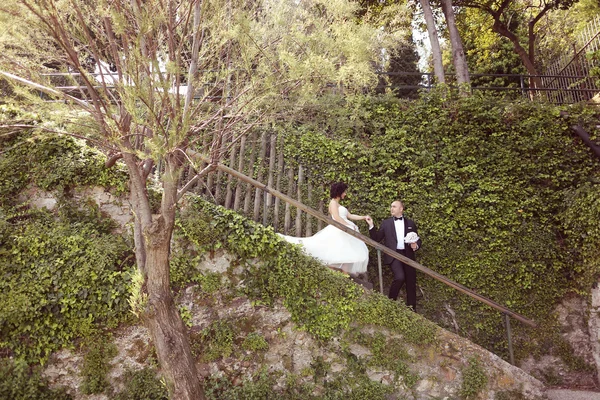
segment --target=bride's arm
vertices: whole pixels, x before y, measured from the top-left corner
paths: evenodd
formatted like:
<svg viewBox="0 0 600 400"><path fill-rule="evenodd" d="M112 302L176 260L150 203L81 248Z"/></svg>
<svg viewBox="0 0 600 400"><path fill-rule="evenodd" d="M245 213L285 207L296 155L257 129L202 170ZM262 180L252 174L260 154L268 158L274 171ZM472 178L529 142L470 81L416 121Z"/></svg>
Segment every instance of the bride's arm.
<svg viewBox="0 0 600 400"><path fill-rule="evenodd" d="M347 214L348 219L353 220L366 220L367 216L355 215L348 212L348 216Z"/></svg>

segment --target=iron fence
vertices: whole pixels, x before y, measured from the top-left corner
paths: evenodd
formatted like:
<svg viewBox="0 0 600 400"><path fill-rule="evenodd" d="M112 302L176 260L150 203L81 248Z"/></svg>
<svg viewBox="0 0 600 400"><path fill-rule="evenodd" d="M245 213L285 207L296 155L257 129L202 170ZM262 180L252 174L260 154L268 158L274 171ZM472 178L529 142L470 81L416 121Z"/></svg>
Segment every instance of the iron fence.
<svg viewBox="0 0 600 400"><path fill-rule="evenodd" d="M571 104L583 101L589 101L600 92L598 84L598 78L587 75L538 75L516 74L471 74L472 84L470 88L472 92L479 91L495 92L501 95L516 98L521 97L536 101L545 101L555 104ZM431 90L437 85L434 74L430 73L408 72L381 72L380 75L384 77L410 77L420 77L419 83L410 85L386 84L379 83L378 90L390 89L402 96L407 91ZM456 81L453 74L445 74L449 87L456 87ZM543 82L543 87L535 87L530 83L534 78L538 78Z"/></svg>
<svg viewBox="0 0 600 400"><path fill-rule="evenodd" d="M588 75L563 75L491 74L472 74L470 91L491 92L503 97L514 98L524 98L534 101L542 101L557 104L572 104L593 99L600 91L600 78ZM374 93L382 93L391 89L399 98L416 98L420 91L429 91L438 85L435 78L434 74L417 72L379 72L379 83L374 89ZM50 80L55 88L83 100L87 97L87 88L81 84L79 74L57 73L45 74ZM447 85L453 89L457 86L454 74L446 74ZM207 101L218 101L220 97L208 96L199 92L195 99L201 99ZM105 86L98 83L98 88L103 88L111 92L111 96L115 96L114 87L109 84ZM542 82L542 87L535 87L532 83L533 79L537 79ZM342 91L336 87L336 91Z"/></svg>

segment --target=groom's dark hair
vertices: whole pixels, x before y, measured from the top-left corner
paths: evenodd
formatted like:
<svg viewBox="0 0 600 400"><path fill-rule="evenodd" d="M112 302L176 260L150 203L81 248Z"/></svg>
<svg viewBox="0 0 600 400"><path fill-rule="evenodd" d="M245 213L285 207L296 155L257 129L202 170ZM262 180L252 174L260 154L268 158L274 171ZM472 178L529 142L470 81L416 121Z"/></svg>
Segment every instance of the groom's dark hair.
<svg viewBox="0 0 600 400"><path fill-rule="evenodd" d="M330 190L330 198L335 198L339 197L347 190L348 186L348 185L342 182L336 182L331 185Z"/></svg>

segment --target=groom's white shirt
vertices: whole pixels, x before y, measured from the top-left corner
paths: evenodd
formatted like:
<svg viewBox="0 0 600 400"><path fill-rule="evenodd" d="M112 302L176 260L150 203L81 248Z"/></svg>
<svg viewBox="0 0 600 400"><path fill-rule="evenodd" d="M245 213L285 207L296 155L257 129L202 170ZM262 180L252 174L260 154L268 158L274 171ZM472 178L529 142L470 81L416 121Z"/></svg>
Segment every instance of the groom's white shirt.
<svg viewBox="0 0 600 400"><path fill-rule="evenodd" d="M397 249L401 249L402 251L405 247L404 240L405 235L404 233L405 227L404 220L395 220L394 223L395 228L396 232L397 242Z"/></svg>

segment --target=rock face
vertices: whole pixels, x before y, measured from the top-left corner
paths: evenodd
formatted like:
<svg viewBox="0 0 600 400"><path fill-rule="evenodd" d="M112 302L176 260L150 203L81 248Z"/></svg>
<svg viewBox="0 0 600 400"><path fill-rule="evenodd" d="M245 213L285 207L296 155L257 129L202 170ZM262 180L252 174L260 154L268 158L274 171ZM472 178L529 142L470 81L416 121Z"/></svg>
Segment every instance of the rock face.
<svg viewBox="0 0 600 400"><path fill-rule="evenodd" d="M148 363L148 355L151 350L150 337L147 329L139 325L120 328L114 336L114 343L117 349L117 354L110 362L111 369L108 378L113 388L116 392L122 391L124 386L123 375L126 369L140 370ZM69 350L63 350L53 354L43 374L53 387L66 387L75 400L81 399L90 400L107 400L108 396L102 394L90 395L84 395L81 390L82 384L81 372L83 365L83 355Z"/></svg>
<svg viewBox="0 0 600 400"><path fill-rule="evenodd" d="M18 201L22 203L29 201L32 206L40 209L45 208L49 210L53 210L57 204L57 200L54 194L50 192L40 190L32 187L27 190L23 191L19 196Z"/></svg>
<svg viewBox="0 0 600 400"><path fill-rule="evenodd" d="M237 386L266 368L270 375L278 377L272 389L277 390L286 387L289 376L295 376L299 383L313 384L318 373L323 382L332 381L349 370L351 359L364 367L363 375L369 380L394 387L394 394L387 398L406 399L460 399L466 382L472 378L467 376L471 360L478 360L481 378L477 383L482 387L475 398L492 400L503 394L507 398L516 393L523 399L544 399L544 385L536 379L484 349L450 332L439 328L435 344L422 346L410 345L399 335L381 328L352 326L348 331L326 343L316 340L308 333L298 328L282 303L268 307L254 304L245 296L235 296L236 287L244 283L234 278L240 267L232 268L227 254L221 253L212 258L205 258L198 267L200 271L224 274L223 281L232 277L236 284L225 284L219 290L208 295L197 286L188 287L179 299L180 306L189 310L188 322L192 342L217 323L226 321L236 326L234 343L239 343L253 335L263 338L267 345L259 350L233 344L234 351L223 350L221 355L208 360L199 353L199 373L204 378L223 377ZM113 336L119 352L111 362L112 369L108 376L115 393L123 389L123 371L127 368L140 369L147 363L151 348L148 332L142 326L129 326L118 329ZM103 395L85 396L80 391L81 381L78 377L82 366L83 355L62 350L51 358L45 372L53 386L67 386L75 399L106 399ZM356 339L358 334L363 338L379 336L403 345L397 357L405 361L406 369L402 374L371 362L376 356L371 348ZM317 382L312 395L318 395L325 387ZM210 347L203 347L204 356L210 352Z"/></svg>
<svg viewBox="0 0 600 400"><path fill-rule="evenodd" d="M534 398L541 397L544 387L542 383L525 372L521 369L510 364L494 354L471 342L453 333L441 329L439 335L439 339L442 344L443 351L436 357L439 361L439 366L443 365L443 361L448 358L462 360L453 367L462 366L471 357L476 357L480 360L487 375L489 377L487 389L487 398L491 399L495 398L498 393L509 392L521 392L525 398ZM444 372L447 380L451 375L461 376L461 370L452 369L452 367L446 367ZM435 365L431 367L431 363L427 363L430 367L435 369Z"/></svg>
<svg viewBox="0 0 600 400"><path fill-rule="evenodd" d="M132 221L131 209L128 203L121 198L112 194L101 187L92 187L77 190L73 197L74 200L80 202L88 199L93 201L99 207L100 211L107 215L117 223L120 228L118 233L124 232L128 223ZM57 205L58 201L56 197L53 193L41 190L31 186L30 188L22 192L18 201L24 202L28 202L33 206L37 208L45 208L52 211Z"/></svg>
<svg viewBox="0 0 600 400"><path fill-rule="evenodd" d="M592 299L589 320L588 324L590 333L590 340L592 356L596 367L596 382L600 383L600 287L597 282L596 284L592 289Z"/></svg>
<svg viewBox="0 0 600 400"><path fill-rule="evenodd" d="M131 208L128 203L121 198L116 196L100 187L90 187L76 193L75 198L81 199L90 198L95 202L103 213L109 216L120 226L120 230L124 231L127 224L132 221L132 217Z"/></svg>
<svg viewBox="0 0 600 400"><path fill-rule="evenodd" d="M568 344L567 357L571 358L577 367L569 367L565 361L565 354L547 354L538 358L530 357L523 361L520 366L530 374L546 381L549 385L556 386L592 390L596 390L598 381L597 372L600 368L600 351L599 342L600 336L599 327L600 323L598 311L600 304L594 306L594 301L598 302L598 294L594 294L599 289L594 289L591 310L585 299L576 296L566 297L556 309L561 337Z"/></svg>

